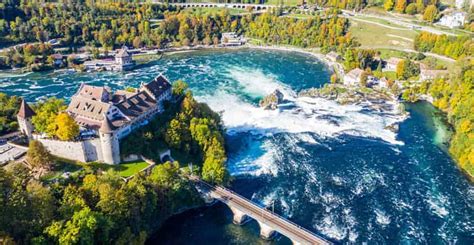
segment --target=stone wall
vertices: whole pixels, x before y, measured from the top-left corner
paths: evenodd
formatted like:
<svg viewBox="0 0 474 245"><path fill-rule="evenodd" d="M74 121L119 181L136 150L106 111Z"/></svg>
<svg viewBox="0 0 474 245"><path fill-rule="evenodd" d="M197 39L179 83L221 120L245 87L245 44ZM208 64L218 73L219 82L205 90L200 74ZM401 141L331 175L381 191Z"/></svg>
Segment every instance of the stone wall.
<svg viewBox="0 0 474 245"><path fill-rule="evenodd" d="M94 139L76 142L70 141L63 141L34 137L39 141L54 155L64 158L70 159L83 162L103 161L103 156L102 152L101 143L99 139Z"/></svg>
<svg viewBox="0 0 474 245"><path fill-rule="evenodd" d="M88 162L93 161L103 161L103 157L101 144L100 139L96 138L98 139L94 139L88 140L83 142L86 158Z"/></svg>
<svg viewBox="0 0 474 245"><path fill-rule="evenodd" d="M50 152L52 154L61 157L65 158L79 161L83 162L87 162L84 146L83 142L62 141L42 138L37 138L37 140L41 142Z"/></svg>

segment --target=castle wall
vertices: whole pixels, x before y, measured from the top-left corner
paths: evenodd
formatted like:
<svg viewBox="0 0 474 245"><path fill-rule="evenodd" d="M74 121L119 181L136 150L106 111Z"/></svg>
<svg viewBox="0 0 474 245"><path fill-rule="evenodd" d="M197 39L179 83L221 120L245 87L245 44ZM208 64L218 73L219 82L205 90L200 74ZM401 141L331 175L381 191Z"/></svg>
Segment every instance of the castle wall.
<svg viewBox="0 0 474 245"><path fill-rule="evenodd" d="M85 154L86 158L88 162L97 161L103 161L102 147L101 144L100 139L91 139L93 140L88 140L83 142Z"/></svg>
<svg viewBox="0 0 474 245"><path fill-rule="evenodd" d="M42 138L37 138L37 140L41 142L50 152L52 154L61 157L75 160L83 162L87 162L85 150L83 142L62 141Z"/></svg>
<svg viewBox="0 0 474 245"><path fill-rule="evenodd" d="M103 162L103 157L102 148L100 140L99 138L94 139L76 142L68 141L61 141L57 140L34 137L39 141L49 150L51 154L61 157L65 158L79 161L84 162L91 162L96 161Z"/></svg>

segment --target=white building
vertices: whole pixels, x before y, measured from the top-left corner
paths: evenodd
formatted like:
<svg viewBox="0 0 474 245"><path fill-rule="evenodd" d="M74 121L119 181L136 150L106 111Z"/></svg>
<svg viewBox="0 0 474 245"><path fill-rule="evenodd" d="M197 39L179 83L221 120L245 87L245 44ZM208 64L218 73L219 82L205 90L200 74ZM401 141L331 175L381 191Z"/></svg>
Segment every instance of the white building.
<svg viewBox="0 0 474 245"><path fill-rule="evenodd" d="M386 61L385 66L383 69L383 71L396 71L396 68L398 64L402 59L401 58L391 57Z"/></svg>
<svg viewBox="0 0 474 245"><path fill-rule="evenodd" d="M467 14L464 12L463 12L457 11L459 12L448 13L444 15L443 16L437 23L439 25L445 26L451 28L462 27L465 23L467 18Z"/></svg>
<svg viewBox="0 0 474 245"><path fill-rule="evenodd" d="M35 112L23 101L20 111L17 116L21 132L30 138L34 138L42 142L53 155L84 162L99 161L110 164L116 164L121 162L119 141L135 129L147 124L149 120L157 114L163 111L163 102L171 98L171 85L164 76L160 75L148 83L143 84L134 92L119 90L114 93L107 87L100 87L82 84L77 92L73 95L66 111L76 122L80 127L80 136L74 141L61 141L33 134L34 130L31 119Z"/></svg>
<svg viewBox="0 0 474 245"><path fill-rule="evenodd" d="M227 33L222 33L221 40L222 45L227 46L239 46L245 44L246 42L245 38L236 34L235 32L225 32Z"/></svg>
<svg viewBox="0 0 474 245"><path fill-rule="evenodd" d="M133 69L135 65L135 61L133 61L132 56L128 50L128 49L125 45L122 49L118 50L114 58L115 59L100 59L88 61L84 62L84 66L86 70L91 71L98 71L102 70L115 71L124 71Z"/></svg>
<svg viewBox="0 0 474 245"><path fill-rule="evenodd" d="M344 75L344 84L350 86L356 86L360 84L360 79L364 70L363 70L359 68L355 68Z"/></svg>

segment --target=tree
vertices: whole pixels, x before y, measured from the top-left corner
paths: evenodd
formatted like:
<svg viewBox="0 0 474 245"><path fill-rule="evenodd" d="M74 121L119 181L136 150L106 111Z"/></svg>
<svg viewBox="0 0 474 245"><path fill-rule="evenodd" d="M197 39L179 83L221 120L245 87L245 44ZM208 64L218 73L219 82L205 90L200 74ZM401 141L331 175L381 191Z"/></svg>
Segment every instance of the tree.
<svg viewBox="0 0 474 245"><path fill-rule="evenodd" d="M391 11L393 9L394 5L394 1L392 0L385 0L384 7L385 10L387 11Z"/></svg>
<svg viewBox="0 0 474 245"><path fill-rule="evenodd" d="M406 7L405 12L408 14L413 15L417 13L417 7L415 3L411 3Z"/></svg>
<svg viewBox="0 0 474 245"><path fill-rule="evenodd" d="M398 79L407 79L414 76L418 75L420 71L419 65L415 63L408 59L403 59L405 60L401 60L397 65L396 70L396 74Z"/></svg>
<svg viewBox="0 0 474 245"><path fill-rule="evenodd" d="M172 86L172 91L173 95L178 96L184 95L184 93L188 88L188 84L185 82L181 80L178 80L174 82Z"/></svg>
<svg viewBox="0 0 474 245"><path fill-rule="evenodd" d="M29 148L27 152L27 160L30 165L35 168L43 168L50 169L52 162L53 164L53 160L52 156L49 152L40 141L32 140L31 140L29 144Z"/></svg>
<svg viewBox="0 0 474 245"><path fill-rule="evenodd" d="M333 82L333 84L338 82L338 78L336 74L335 73L331 75L330 80L332 84Z"/></svg>
<svg viewBox="0 0 474 245"><path fill-rule="evenodd" d="M65 113L59 113L61 114L57 115L55 120L56 128L55 134L60 140L69 141L67 140L72 140L79 135L79 126L69 114Z"/></svg>
<svg viewBox="0 0 474 245"><path fill-rule="evenodd" d="M46 229L46 233L60 244L94 244L95 238L98 236L106 236L101 239L108 237L108 233L111 225L103 215L93 211L87 207L77 212L75 212L71 219L67 221L55 221Z"/></svg>
<svg viewBox="0 0 474 245"><path fill-rule="evenodd" d="M363 71L360 77L360 83L361 87L367 87L368 85L368 74L365 70L364 73Z"/></svg>
<svg viewBox="0 0 474 245"><path fill-rule="evenodd" d="M425 10L425 11L423 15L423 19L431 23L433 23L436 19L438 12L437 7L434 5L429 5Z"/></svg>
<svg viewBox="0 0 474 245"><path fill-rule="evenodd" d="M401 13L403 13L404 12L407 5L407 0L396 0L395 10Z"/></svg>
<svg viewBox="0 0 474 245"><path fill-rule="evenodd" d="M64 100L55 98L56 97L51 97L45 101L38 104L33 108L37 114L32 118L32 122L34 126L36 131L41 133L45 133L49 136L54 136L56 131L56 115L61 111L65 110L66 106Z"/></svg>

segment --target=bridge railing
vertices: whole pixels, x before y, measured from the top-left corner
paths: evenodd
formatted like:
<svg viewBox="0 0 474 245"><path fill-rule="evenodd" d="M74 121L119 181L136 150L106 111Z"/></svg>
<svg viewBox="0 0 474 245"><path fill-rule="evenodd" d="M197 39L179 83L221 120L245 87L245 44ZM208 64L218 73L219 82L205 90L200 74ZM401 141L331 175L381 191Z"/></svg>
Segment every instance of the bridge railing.
<svg viewBox="0 0 474 245"><path fill-rule="evenodd" d="M299 229L312 235L323 241L327 242L328 244L332 244L331 242L319 235L297 224L278 214L274 212L271 212L264 207L262 207L256 204L245 197L244 197L237 193L231 190L221 186L215 186L208 183L200 179L195 179L198 181L202 184L203 184L212 189L220 188L231 193L236 196L242 199L249 204L260 209L262 209L267 212L275 216L284 222L288 223L299 228Z"/></svg>

